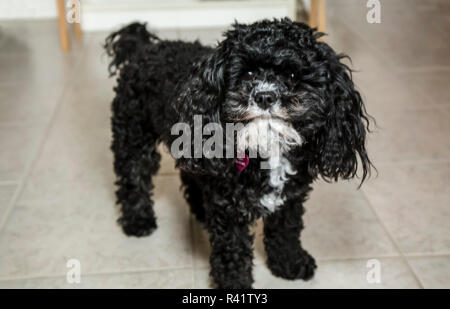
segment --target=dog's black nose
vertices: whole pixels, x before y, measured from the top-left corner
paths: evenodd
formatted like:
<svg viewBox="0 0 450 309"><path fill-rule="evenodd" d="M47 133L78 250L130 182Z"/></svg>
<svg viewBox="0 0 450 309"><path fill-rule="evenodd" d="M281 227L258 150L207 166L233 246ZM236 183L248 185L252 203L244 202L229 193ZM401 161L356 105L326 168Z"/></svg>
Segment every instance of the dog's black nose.
<svg viewBox="0 0 450 309"><path fill-rule="evenodd" d="M263 92L258 92L254 95L254 99L257 104L262 108L266 109L272 105L277 99L276 93L272 91L261 91Z"/></svg>

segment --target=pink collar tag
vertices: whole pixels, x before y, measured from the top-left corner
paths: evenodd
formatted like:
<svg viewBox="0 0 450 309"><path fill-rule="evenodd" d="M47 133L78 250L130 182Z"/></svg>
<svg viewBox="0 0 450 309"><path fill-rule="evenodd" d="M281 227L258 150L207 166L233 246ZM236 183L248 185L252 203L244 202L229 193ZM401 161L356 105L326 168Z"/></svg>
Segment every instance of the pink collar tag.
<svg viewBox="0 0 450 309"><path fill-rule="evenodd" d="M242 158L236 158L235 161L235 165L237 169L241 172L247 167L249 163L249 159L248 155L244 155L246 156Z"/></svg>

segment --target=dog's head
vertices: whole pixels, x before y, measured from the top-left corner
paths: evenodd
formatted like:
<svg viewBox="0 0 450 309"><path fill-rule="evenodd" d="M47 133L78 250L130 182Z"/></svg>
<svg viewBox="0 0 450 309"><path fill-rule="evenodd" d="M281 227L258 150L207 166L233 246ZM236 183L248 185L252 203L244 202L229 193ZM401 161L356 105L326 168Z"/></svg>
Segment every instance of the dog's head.
<svg viewBox="0 0 450 309"><path fill-rule="evenodd" d="M344 56L336 54L326 43L317 40L321 35L304 24L293 22L288 19L270 21L266 20L249 25L235 24L232 30L225 33L225 40L219 43L212 54L198 63L191 80L179 100L182 120L187 121L195 114L202 114L205 122L231 123L242 122L247 128L264 127L281 135L287 149L300 147L302 157L308 161L309 171L313 177L320 175L328 180L347 179L355 176L358 166L358 156L362 168L363 180L370 171L371 164L365 149L365 142L368 119L359 93L354 88L350 69L340 61Z"/></svg>

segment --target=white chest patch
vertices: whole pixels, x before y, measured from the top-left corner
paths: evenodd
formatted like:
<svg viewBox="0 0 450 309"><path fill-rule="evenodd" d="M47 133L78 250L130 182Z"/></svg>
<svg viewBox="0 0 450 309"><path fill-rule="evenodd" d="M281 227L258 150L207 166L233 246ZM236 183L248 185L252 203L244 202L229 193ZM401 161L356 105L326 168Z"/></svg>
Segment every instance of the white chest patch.
<svg viewBox="0 0 450 309"><path fill-rule="evenodd" d="M260 204L273 213L276 208L284 203L282 196L283 189L289 175L294 175L296 172L287 158L283 155L293 147L302 145L303 139L295 129L288 123L278 118L265 117L257 118L248 123L245 127L238 132L237 148L238 152L244 153L245 149L249 151L249 158L256 157L257 152L262 158L266 158L264 169L269 169L269 185L274 189L270 193L263 195L260 199ZM269 112L253 108L252 113L260 116Z"/></svg>
<svg viewBox="0 0 450 309"><path fill-rule="evenodd" d="M270 179L268 184L275 189L271 193L263 195L260 200L261 205L268 209L269 211L274 212L276 208L284 203L284 200L281 195L284 187L284 185L288 178L288 175L293 175L297 173L292 167L289 161L284 157L277 157L279 158L272 159L272 158L268 161L271 166L269 174Z"/></svg>

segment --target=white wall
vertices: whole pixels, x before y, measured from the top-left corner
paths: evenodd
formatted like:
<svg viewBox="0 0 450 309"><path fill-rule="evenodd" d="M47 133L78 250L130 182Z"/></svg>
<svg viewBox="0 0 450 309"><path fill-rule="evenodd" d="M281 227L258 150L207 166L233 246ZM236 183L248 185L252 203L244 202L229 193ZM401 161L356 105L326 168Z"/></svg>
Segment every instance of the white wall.
<svg viewBox="0 0 450 309"><path fill-rule="evenodd" d="M101 7L85 4L82 9L82 28L87 31L106 30L110 30L133 21L145 21L153 28L171 28L194 27L210 27L225 26L233 23L235 19L240 22L252 22L263 18L284 17L290 15L288 1L271 1L247 2L243 1L239 4L235 1L227 3L227 1L216 1L212 4L206 2L199 5L194 3L192 7L181 5L162 5L152 6L147 4L140 6L116 7L112 5ZM265 5L257 5L262 3Z"/></svg>
<svg viewBox="0 0 450 309"><path fill-rule="evenodd" d="M25 19L48 18L55 18L57 15L56 4L56 0L0 0L0 19Z"/></svg>
<svg viewBox="0 0 450 309"><path fill-rule="evenodd" d="M147 21L152 27L159 28L195 27L221 26L232 23L235 19L242 22L251 22L262 18L290 16L292 12L291 8L294 0L253 0L247 1L203 0L81 0L82 16L82 29L88 31L109 30L134 20ZM24 19L57 18L56 0L0 0L0 19ZM297 0L305 2L310 0Z"/></svg>

